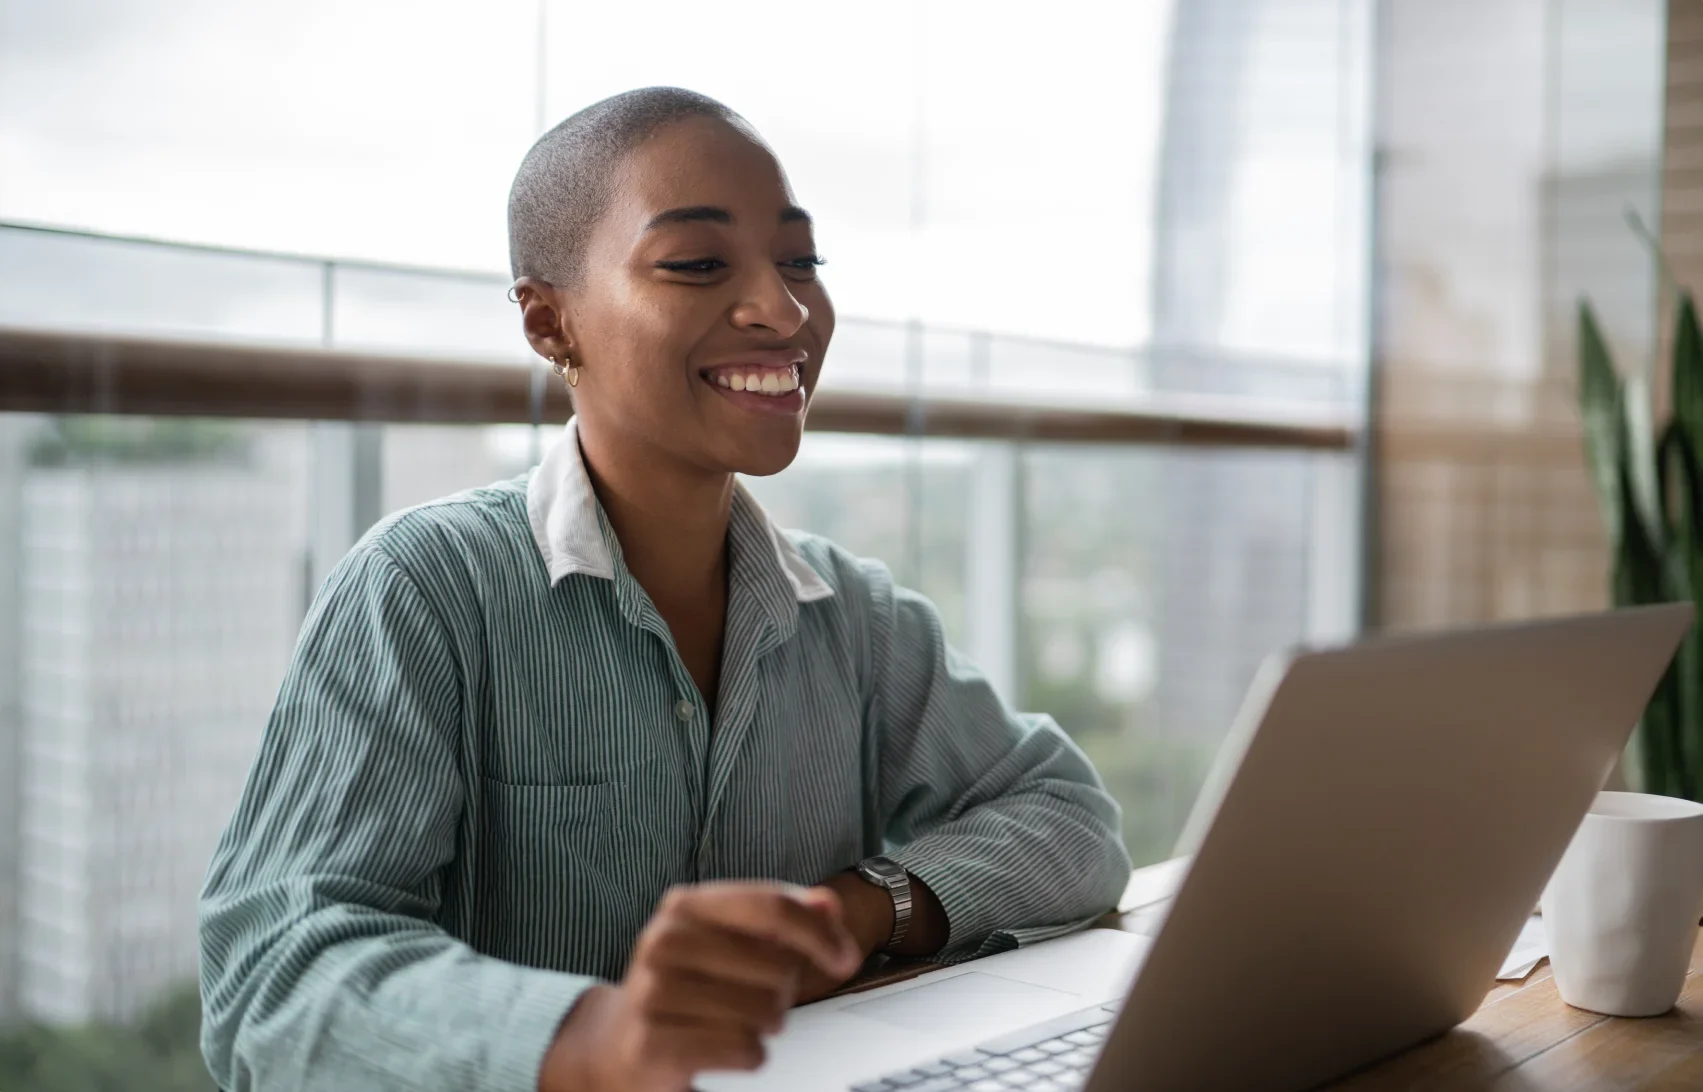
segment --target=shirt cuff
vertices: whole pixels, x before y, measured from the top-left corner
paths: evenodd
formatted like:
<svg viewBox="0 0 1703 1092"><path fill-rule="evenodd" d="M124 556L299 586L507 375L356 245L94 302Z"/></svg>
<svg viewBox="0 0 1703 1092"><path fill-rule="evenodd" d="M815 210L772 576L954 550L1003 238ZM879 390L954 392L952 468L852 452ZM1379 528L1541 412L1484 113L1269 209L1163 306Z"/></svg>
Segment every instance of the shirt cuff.
<svg viewBox="0 0 1703 1092"><path fill-rule="evenodd" d="M582 996L600 980L594 978L529 968L520 968L522 973L500 1033L492 1042L487 1081L483 1086L491 1092L536 1092L544 1059L562 1023Z"/></svg>
<svg viewBox="0 0 1703 1092"><path fill-rule="evenodd" d="M1098 914L1060 924L994 930L973 954L963 958L977 958L1066 936L1089 928L1102 918L1104 914Z"/></svg>
<svg viewBox="0 0 1703 1092"><path fill-rule="evenodd" d="M1075 932L1093 924L1100 914L1060 923L1019 926L1003 918L1000 907L1008 901L1009 869L994 868L965 856L948 845L931 845L932 839L924 837L888 851L888 856L929 887L941 904L948 921L948 942L932 959L945 963L974 959Z"/></svg>

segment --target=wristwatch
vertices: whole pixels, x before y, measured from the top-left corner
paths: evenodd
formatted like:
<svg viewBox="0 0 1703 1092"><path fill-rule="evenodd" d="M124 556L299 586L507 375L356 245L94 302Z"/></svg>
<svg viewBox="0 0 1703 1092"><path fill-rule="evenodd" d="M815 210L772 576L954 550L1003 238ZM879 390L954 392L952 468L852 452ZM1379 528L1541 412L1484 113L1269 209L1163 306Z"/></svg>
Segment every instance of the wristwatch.
<svg viewBox="0 0 1703 1092"><path fill-rule="evenodd" d="M910 878L906 869L886 856L874 856L861 862L854 867L855 872L866 881L887 890L892 897L894 916L892 933L882 950L890 952L903 941L909 930L913 901Z"/></svg>

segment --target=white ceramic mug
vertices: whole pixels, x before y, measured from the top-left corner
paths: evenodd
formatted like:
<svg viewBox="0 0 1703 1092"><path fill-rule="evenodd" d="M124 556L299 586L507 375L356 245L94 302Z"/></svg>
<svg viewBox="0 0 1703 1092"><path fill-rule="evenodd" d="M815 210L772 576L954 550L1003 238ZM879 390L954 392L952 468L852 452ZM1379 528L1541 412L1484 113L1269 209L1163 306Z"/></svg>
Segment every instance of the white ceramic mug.
<svg viewBox="0 0 1703 1092"><path fill-rule="evenodd" d="M1703 910L1703 805L1667 797L1624 792L1603 792L1598 795L1549 883L1541 901L1553 972L1562 1000L1575 1007L1615 1016L1655 1016L1673 1008L1683 987Z"/></svg>

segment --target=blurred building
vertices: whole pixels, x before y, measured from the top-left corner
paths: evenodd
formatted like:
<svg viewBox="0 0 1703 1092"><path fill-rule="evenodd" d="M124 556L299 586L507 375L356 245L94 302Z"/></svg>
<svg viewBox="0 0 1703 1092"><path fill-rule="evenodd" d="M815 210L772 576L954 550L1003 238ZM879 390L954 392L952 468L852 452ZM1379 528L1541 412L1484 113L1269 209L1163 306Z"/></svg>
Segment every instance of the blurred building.
<svg viewBox="0 0 1703 1092"><path fill-rule="evenodd" d="M1361 321L1365 269L1348 255L1363 244L1362 224L1330 220L1364 201L1370 134L1358 121L1366 110L1370 11L1356 4L1324 5L1303 0L1193 0L1173 10L1154 224L1151 372L1156 389L1289 404L1308 402L1356 413L1361 395L1354 361L1363 353ZM1355 565L1345 552L1329 567L1313 563L1332 543L1327 528L1352 522L1352 476L1326 462L1283 453L1166 452L1152 490L1152 596L1162 658L1150 717L1176 737L1216 742L1228 728L1258 667L1273 652L1304 639L1339 640L1354 632ZM1249 201L1305 178L1332 198L1314 205L1295 204L1290 230L1247 216ZM1250 351L1246 315L1274 303L1286 314L1256 351ZM1186 810L1193 797L1193 778L1182 777L1168 811ZM1321 259L1333 276L1274 276L1286 263L1299 273Z"/></svg>
<svg viewBox="0 0 1703 1092"><path fill-rule="evenodd" d="M195 902L215 840L237 798L300 622L300 538L287 484L276 473L226 457L25 468L13 530L22 581L18 626L20 816L7 891L16 891L17 1000L25 1018L71 1023L128 1017L157 997L162 988L194 977L197 955Z"/></svg>
<svg viewBox="0 0 1703 1092"><path fill-rule="evenodd" d="M19 515L28 441L34 422L27 417L0 417L0 1027L17 1017L18 969L17 924L19 824L21 817L21 770L20 621L18 602L24 586L20 578Z"/></svg>

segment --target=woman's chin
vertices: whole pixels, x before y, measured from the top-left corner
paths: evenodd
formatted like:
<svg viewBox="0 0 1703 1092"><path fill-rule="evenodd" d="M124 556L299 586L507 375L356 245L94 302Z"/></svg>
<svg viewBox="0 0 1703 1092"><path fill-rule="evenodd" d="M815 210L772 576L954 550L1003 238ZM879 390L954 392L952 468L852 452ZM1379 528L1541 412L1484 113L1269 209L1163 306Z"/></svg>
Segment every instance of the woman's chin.
<svg viewBox="0 0 1703 1092"><path fill-rule="evenodd" d="M801 428L788 436L778 436L771 438L743 437L725 463L736 473L752 477L765 477L780 473L793 463L797 455L802 437Z"/></svg>

